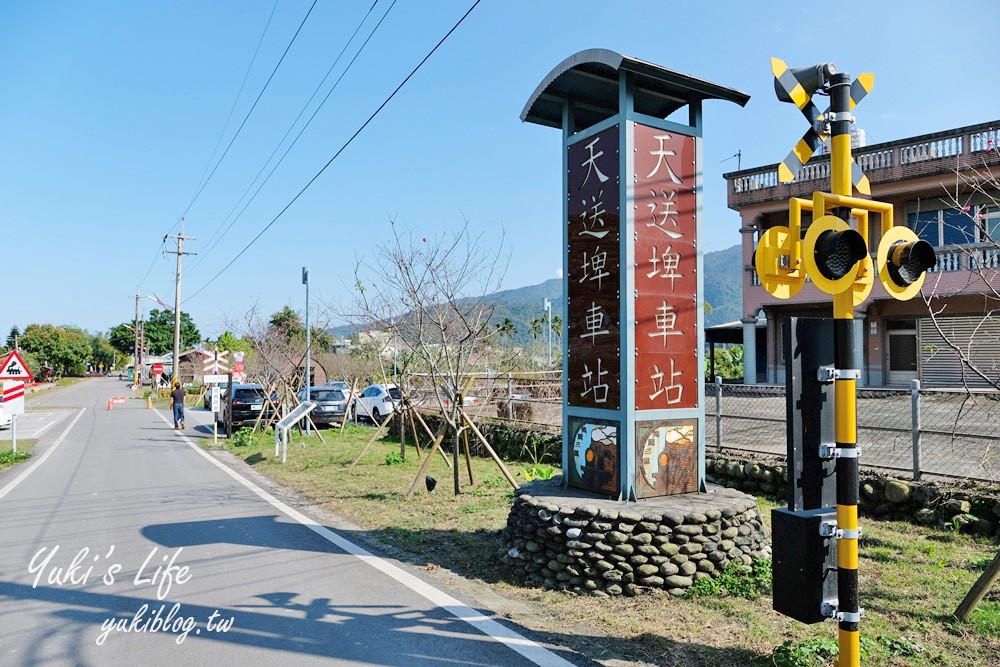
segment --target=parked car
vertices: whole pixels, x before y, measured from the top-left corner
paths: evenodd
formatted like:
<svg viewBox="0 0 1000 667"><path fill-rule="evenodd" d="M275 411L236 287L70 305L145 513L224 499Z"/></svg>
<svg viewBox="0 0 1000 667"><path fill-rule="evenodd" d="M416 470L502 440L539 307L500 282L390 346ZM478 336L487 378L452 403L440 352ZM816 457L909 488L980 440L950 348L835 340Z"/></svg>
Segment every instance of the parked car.
<svg viewBox="0 0 1000 667"><path fill-rule="evenodd" d="M324 384L322 388L329 389L337 389L343 392L347 396L351 391L351 383L340 381L332 381ZM360 390L354 390L355 395L360 394Z"/></svg>
<svg viewBox="0 0 1000 667"><path fill-rule="evenodd" d="M269 402L265 400L266 392L263 386L258 384L233 384L232 389L232 422L234 426L256 422L260 414L262 422L269 420L273 417L278 401L276 393L272 392ZM225 424L229 415L229 389L222 394L221 409L219 413L219 422Z"/></svg>
<svg viewBox="0 0 1000 667"><path fill-rule="evenodd" d="M360 417L370 418L376 423L380 423L392 413L398 403L402 401L402 395L398 387L393 384L374 384L367 387L356 399L363 406L354 406L355 413Z"/></svg>
<svg viewBox="0 0 1000 667"><path fill-rule="evenodd" d="M211 385L207 385L206 387L203 404L205 409L211 409ZM218 384L220 388L220 396L224 396L227 388L228 388L228 382L223 382Z"/></svg>
<svg viewBox="0 0 1000 667"><path fill-rule="evenodd" d="M348 401L344 391L323 386L310 388L309 399L318 405L310 414L312 421L318 426L323 425L340 424L345 418ZM297 393L299 401L306 401L306 392L304 388Z"/></svg>

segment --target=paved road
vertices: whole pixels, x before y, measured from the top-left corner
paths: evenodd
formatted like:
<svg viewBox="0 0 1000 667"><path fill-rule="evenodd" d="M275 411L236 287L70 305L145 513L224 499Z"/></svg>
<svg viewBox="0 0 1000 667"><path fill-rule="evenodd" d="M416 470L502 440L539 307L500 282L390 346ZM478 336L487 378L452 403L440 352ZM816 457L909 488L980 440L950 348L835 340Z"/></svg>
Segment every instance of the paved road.
<svg viewBox="0 0 1000 667"><path fill-rule="evenodd" d="M527 639L523 630L508 628L466 606L460 596L425 582L404 566L377 558L246 479L173 429L165 410L147 410L145 401L135 399L107 411L110 396L129 396L125 384L113 379L95 379L30 400L30 413L50 415L32 460L0 476L0 664L4 666L231 665L388 665L551 665L590 664L555 647L550 651ZM189 409L186 424L210 433L210 413Z"/></svg>

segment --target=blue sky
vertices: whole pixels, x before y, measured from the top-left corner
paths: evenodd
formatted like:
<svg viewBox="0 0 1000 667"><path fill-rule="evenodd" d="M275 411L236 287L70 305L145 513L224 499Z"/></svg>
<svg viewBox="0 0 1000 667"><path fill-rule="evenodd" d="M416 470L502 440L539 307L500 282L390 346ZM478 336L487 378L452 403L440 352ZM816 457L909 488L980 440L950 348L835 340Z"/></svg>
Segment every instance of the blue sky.
<svg viewBox="0 0 1000 667"><path fill-rule="evenodd" d="M564 58L585 48L607 48L751 94L747 107L713 100L705 104L703 250L719 250L739 243L739 216L726 208L724 173L738 168L732 156L741 150L743 168L778 163L807 128L798 109L775 98L768 58L775 55L795 67L831 60L842 73L875 72L874 89L855 113L871 144L1000 118L997 87L988 79L990 29L1000 16L996 2L952 2L948 17L939 2L841 2L831 11L798 2L708 2L702 3L484 0L389 104L293 205L231 267L212 280L295 196L471 6L473 0L402 0L318 1L243 129L196 199L199 186L233 136L313 2L307 0L241 0L146 2L0 1L0 238L6 270L0 313L0 332L34 323L72 324L96 332L133 318L135 289L173 304L175 258L162 254L164 234L177 234L182 215L187 240L182 303L206 337L215 337L254 307L265 317L286 305L303 310L302 266L309 266L314 305L340 302L352 290L354 265L388 237L390 220L422 237L457 229L467 216L474 231L497 238L502 228L511 257L504 288L535 284L556 276L561 263L560 132L519 122L519 114L537 83ZM221 238L242 196L290 127L294 138L303 124L291 124L363 19L361 31L303 116L307 119L386 10L385 20L270 180ZM236 97L259 42L259 50L240 97ZM143 311L159 306L143 297Z"/></svg>

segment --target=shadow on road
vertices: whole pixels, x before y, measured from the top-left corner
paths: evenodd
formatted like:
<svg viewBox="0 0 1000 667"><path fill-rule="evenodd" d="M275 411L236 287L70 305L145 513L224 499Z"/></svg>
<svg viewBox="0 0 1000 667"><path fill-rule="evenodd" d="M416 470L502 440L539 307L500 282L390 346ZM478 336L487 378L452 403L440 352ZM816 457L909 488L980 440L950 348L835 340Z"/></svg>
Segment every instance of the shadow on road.
<svg viewBox="0 0 1000 667"><path fill-rule="evenodd" d="M492 567L484 568L481 561L485 553L495 554L501 540L496 531L480 531L472 534L455 531L419 531L390 528L376 531L333 531L346 539L374 552L390 552L416 566L427 565L444 566L460 574L469 574L468 563L462 559L481 559L474 572L475 577L489 583L523 584L497 563ZM602 660L615 658L646 662L652 665L683 665L710 664L722 667L746 667L765 664L766 656L747 648L719 647L672 639L666 633L648 632L639 637L611 637L587 634L585 629L581 632L538 631L531 635L543 644L550 643L556 646L572 646L592 658ZM303 525L282 521L277 514L215 521L183 522L148 526L141 531L145 537L168 548L221 544L334 553L344 552ZM279 591L259 596L260 604L242 605L238 609L279 609L305 621L342 624L352 620L362 620L349 615L362 608L337 606L322 598L310 598L294 592ZM411 620L437 624L442 631L454 632L455 619L450 616L396 615L389 606L383 608L369 607L360 616L385 615L396 621ZM426 540L428 544L440 544L442 539L450 540L449 554L433 553L431 558L396 551L392 544L406 545ZM380 662L371 655L364 655L369 664L401 665L397 662ZM461 664L477 665L473 653L460 660ZM564 658L579 664L588 663L565 653ZM455 645L456 655L464 655L462 645ZM663 616L669 616L669 603L664 603ZM486 617L503 620L487 612ZM351 657L336 653L330 653L339 657Z"/></svg>

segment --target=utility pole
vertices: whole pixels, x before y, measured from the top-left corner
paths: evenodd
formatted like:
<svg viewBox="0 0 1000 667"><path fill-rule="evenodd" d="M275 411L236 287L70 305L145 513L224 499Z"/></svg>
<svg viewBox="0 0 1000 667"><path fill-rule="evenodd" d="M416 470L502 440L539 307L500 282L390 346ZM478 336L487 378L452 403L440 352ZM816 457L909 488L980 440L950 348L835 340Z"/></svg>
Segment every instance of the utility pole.
<svg viewBox="0 0 1000 667"><path fill-rule="evenodd" d="M181 281L182 277L182 256L186 254L197 254L183 251L183 243L185 239L197 240L193 237L184 237L184 221L182 217L181 226L181 232L176 235L165 235L164 240L171 238L177 240L177 251L165 251L177 255L175 287L174 324L173 351L172 373L174 382L179 382L180 328Z"/></svg>
<svg viewBox="0 0 1000 667"><path fill-rule="evenodd" d="M305 296L306 300L305 307L306 354L305 359L304 383L305 387L305 401L311 400L311 345L311 336L309 320L309 272L307 267L302 267L302 282L305 287ZM311 432L310 426L311 424L311 418L307 415L306 420L306 431L307 437Z"/></svg>
<svg viewBox="0 0 1000 667"><path fill-rule="evenodd" d="M548 363L547 370L551 372L552 368L552 305L550 300L546 298L543 303L543 307L547 310L548 345L547 362Z"/></svg>
<svg viewBox="0 0 1000 667"><path fill-rule="evenodd" d="M139 317L139 305L140 295L138 287L135 298L134 344L133 367L133 385L137 387L141 385L140 365L139 361L140 357L140 340Z"/></svg>

